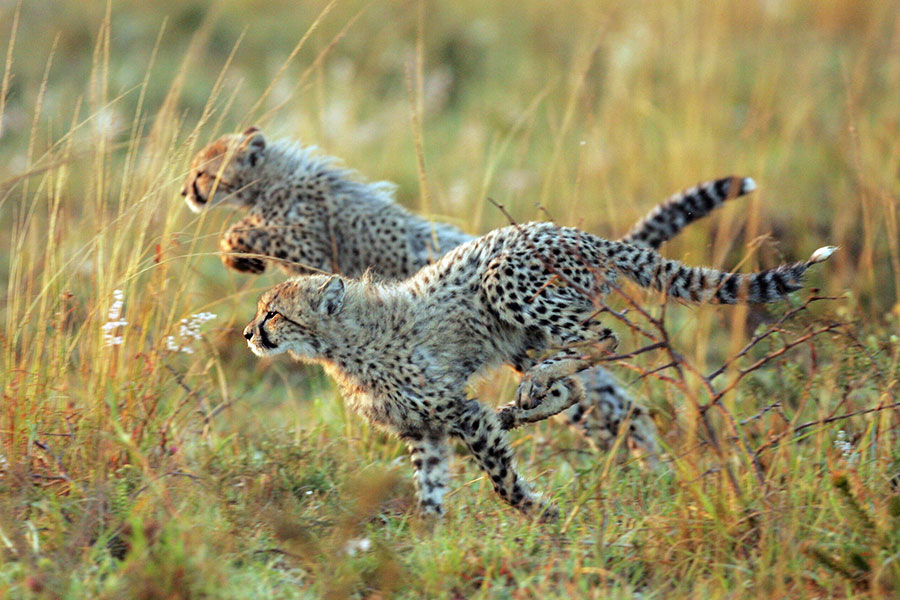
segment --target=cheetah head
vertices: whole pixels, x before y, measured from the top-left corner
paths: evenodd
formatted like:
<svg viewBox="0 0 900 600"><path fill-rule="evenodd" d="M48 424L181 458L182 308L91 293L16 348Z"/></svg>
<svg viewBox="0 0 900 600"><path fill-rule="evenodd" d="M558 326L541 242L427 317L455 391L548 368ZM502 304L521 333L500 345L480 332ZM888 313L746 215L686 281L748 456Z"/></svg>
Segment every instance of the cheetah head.
<svg viewBox="0 0 900 600"><path fill-rule="evenodd" d="M257 170L264 162L266 146L266 141L261 131L256 127L251 127L240 134L224 135L203 148L192 161L189 174L181 190L181 194L192 211L199 213L205 206L223 202L241 205L251 205L255 197L254 183L258 178Z"/></svg>
<svg viewBox="0 0 900 600"><path fill-rule="evenodd" d="M259 357L289 352L297 359L321 357L326 349L328 320L337 317L344 305L345 284L340 276L310 275L296 277L274 287L263 294L258 303L256 316L244 329L243 334L251 350Z"/></svg>

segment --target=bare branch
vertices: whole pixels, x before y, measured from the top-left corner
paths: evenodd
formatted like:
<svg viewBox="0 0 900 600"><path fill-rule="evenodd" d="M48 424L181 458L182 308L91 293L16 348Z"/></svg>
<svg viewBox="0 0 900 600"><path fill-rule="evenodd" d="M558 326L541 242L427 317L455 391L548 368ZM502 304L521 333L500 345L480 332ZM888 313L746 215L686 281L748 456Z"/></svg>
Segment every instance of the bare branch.
<svg viewBox="0 0 900 600"><path fill-rule="evenodd" d="M874 407L854 411L807 422L781 433L758 448L756 452L758 454L773 447L784 438L790 435L797 434L816 425L826 425L832 423L849 419L856 416L900 408L900 402L896 402L888 405L881 405Z"/></svg>
<svg viewBox="0 0 900 600"><path fill-rule="evenodd" d="M720 392L719 396L723 396L730 391L747 375L757 370L769 362L783 355L789 350L812 339L813 338L838 328L844 326L844 323L830 323L830 324L810 332L785 344L780 348L759 359L747 368L740 369L736 377Z"/></svg>

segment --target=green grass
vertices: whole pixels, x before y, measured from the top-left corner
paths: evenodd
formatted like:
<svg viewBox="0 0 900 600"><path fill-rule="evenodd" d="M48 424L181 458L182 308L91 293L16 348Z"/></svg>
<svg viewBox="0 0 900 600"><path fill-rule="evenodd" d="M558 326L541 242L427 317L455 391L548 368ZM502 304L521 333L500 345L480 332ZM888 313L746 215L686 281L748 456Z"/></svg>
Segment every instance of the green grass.
<svg viewBox="0 0 900 600"><path fill-rule="evenodd" d="M900 585L900 460L896 410L865 412L895 402L900 345L899 136L898 2L629 3L459 2L224 2L111 2L28 2L0 7L0 287L0 598L560 597L643 598L895 597ZM516 433L521 469L563 508L560 524L532 524L499 502L464 451L457 452L447 518L432 528L413 515L411 472L401 443L374 431L345 409L331 383L316 369L252 357L239 336L261 291L280 280L277 272L255 278L226 271L216 254L218 234L237 216L226 208L195 217L177 195L192 153L216 135L251 125L320 146L371 178L397 181L402 204L481 233L507 221L485 198L501 201L518 221L543 217L538 203L558 221L617 237L663 196L699 180L730 173L754 176L761 189L685 232L663 252L690 262L749 269L805 257L821 244L841 245L841 251L811 274L811 284L837 299L815 303L715 380L721 390L752 362L814 328L840 320L842 327L811 339L749 374L706 415L720 447L716 452L698 410L710 397L689 370L682 386L616 369L653 412L670 455L661 470L647 474L622 457L598 455L557 424L543 423ZM666 329L686 365L709 374L784 310L669 306ZM509 399L516 381L505 373L476 387L481 398ZM180 335L181 320L212 312L198 339ZM646 353L630 365L650 370L669 361L664 353ZM639 348L643 340L619 327L623 349ZM658 297L628 289L659 317ZM733 421L748 452L733 439Z"/></svg>

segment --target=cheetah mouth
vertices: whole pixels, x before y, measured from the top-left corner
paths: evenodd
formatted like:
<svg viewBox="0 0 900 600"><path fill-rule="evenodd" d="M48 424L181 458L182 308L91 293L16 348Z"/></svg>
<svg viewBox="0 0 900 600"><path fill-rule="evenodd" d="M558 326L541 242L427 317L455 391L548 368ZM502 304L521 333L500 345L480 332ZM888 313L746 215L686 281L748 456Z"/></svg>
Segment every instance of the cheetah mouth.
<svg viewBox="0 0 900 600"><path fill-rule="evenodd" d="M259 357L265 357L280 353L278 347L273 344L269 340L265 343L255 338L247 341L248 346L253 353L254 354Z"/></svg>

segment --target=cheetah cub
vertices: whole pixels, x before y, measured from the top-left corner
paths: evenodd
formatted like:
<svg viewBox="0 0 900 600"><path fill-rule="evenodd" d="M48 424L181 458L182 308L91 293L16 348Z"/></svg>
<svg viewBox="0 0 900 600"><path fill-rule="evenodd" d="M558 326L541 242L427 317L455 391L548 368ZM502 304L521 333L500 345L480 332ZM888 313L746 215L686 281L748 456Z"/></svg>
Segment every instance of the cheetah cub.
<svg viewBox="0 0 900 600"><path fill-rule="evenodd" d="M581 401L585 389L575 374L591 366L606 344L614 343L611 332L594 320L598 305L620 273L639 284L685 301L714 303L773 302L802 287L801 280L810 265L828 259L834 248L820 249L807 261L753 274L733 274L705 268L692 268L664 258L653 251L546 222L502 228L458 247L405 281L389 283L322 275L298 276L268 290L259 300L257 314L243 332L252 351L260 357L287 352L300 361L321 364L338 383L349 405L374 425L398 435L408 443L414 465L419 506L424 514L442 514L442 498L448 486L449 438L458 438L466 445L503 500L524 513L552 520L557 509L534 492L515 469L506 431L521 424L547 418ZM506 363L526 374L515 401L497 412L466 395L466 383L473 377Z"/></svg>
<svg viewBox="0 0 900 600"><path fill-rule="evenodd" d="M260 129L254 126L241 133L221 136L196 154L181 192L189 208L196 213L219 203L248 209L248 214L228 228L219 243L226 266L243 272L262 273L271 262L292 274L323 272L359 277L368 270L380 278L407 279L451 249L475 238L449 224L430 221L408 211L393 200L394 186L386 182L366 182L355 172L337 166L337 159L317 154L314 147L303 146L291 140L268 141ZM599 366L578 374L587 390L584 400L560 415L598 451L611 448L621 429L626 445L647 467L655 464L658 453L656 426L647 411L631 398L608 371ZM751 178L728 177L699 184L669 198L635 226L621 241L654 248L677 235L686 225L707 215L726 201L751 192L756 186Z"/></svg>

